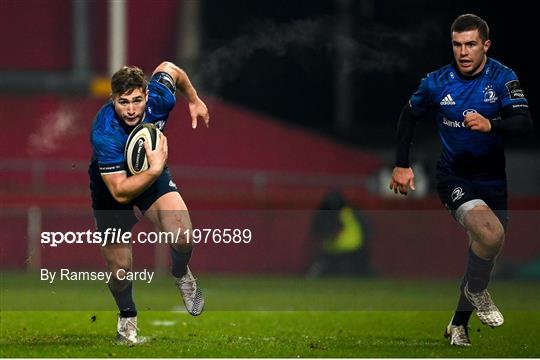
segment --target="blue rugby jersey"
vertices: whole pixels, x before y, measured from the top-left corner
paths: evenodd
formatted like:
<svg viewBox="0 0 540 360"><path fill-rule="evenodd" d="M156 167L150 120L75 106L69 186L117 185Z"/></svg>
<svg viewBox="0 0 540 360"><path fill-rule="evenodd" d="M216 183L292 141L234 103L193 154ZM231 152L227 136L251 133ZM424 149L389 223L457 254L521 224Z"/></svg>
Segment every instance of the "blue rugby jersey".
<svg viewBox="0 0 540 360"><path fill-rule="evenodd" d="M495 60L488 58L484 68L480 73L472 77L465 77L451 64L428 74L421 82L416 92L411 96L409 103L412 113L416 116L421 116L431 111L435 111L438 130L443 149L437 167L439 173L448 173L480 180L496 179L505 177L504 139L500 134L490 132L484 133L470 130L463 125L464 116L469 112L476 112L493 121L504 121L501 117L501 110L507 106L527 106L527 101L520 86L516 74L509 68Z"/></svg>
<svg viewBox="0 0 540 360"><path fill-rule="evenodd" d="M100 173L109 173L126 171L127 166L124 152L130 129L125 124L122 120L117 117L112 102L108 101L98 112L94 120L90 137L93 149L91 169L95 169L97 163ZM148 85L148 101L146 105L145 115L141 123L154 123L160 130L164 130L170 111L174 108L176 100L173 87L166 86L164 82L172 83L172 80L168 74L164 73L158 73L153 76Z"/></svg>

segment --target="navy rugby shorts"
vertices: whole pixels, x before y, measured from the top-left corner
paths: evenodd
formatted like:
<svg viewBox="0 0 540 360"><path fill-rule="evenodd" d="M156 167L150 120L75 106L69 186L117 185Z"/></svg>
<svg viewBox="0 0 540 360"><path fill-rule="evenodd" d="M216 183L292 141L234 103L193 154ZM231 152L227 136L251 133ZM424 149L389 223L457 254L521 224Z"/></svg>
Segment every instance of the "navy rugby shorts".
<svg viewBox="0 0 540 360"><path fill-rule="evenodd" d="M131 230L138 221L134 211L134 206L136 206L144 213L158 199L163 195L170 192L178 192L178 188L172 179L169 169L165 169L157 180L147 189L130 203L126 204L120 204L114 199L102 179L98 169L91 166L89 171L90 179L90 185L92 200L92 204L96 225L96 231L103 231L108 228L116 228L126 232Z"/></svg>
<svg viewBox="0 0 540 360"><path fill-rule="evenodd" d="M486 180L471 180L452 174L443 174L439 173L437 176L437 189L440 199L456 220L463 225L463 215L474 206L482 204L482 201L492 210L501 222L505 230L508 222L507 205L507 184L506 179Z"/></svg>

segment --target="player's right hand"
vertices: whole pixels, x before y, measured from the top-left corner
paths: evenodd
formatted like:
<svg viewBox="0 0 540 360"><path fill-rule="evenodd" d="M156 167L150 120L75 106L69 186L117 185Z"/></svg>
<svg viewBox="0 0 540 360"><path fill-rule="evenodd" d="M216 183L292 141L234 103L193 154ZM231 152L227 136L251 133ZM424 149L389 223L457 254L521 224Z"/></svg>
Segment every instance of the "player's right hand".
<svg viewBox="0 0 540 360"><path fill-rule="evenodd" d="M481 132L491 132L491 125L490 121L479 113L468 113L464 118L464 125L471 130Z"/></svg>
<svg viewBox="0 0 540 360"><path fill-rule="evenodd" d="M209 127L210 115L207 107L205 103L198 97L194 102L189 102L189 107L190 113L192 120L192 127L194 130L197 126L198 119L200 116L203 120L207 128Z"/></svg>
<svg viewBox="0 0 540 360"><path fill-rule="evenodd" d="M155 150L151 150L148 143L144 141L144 146L149 166L148 170L156 176L161 174L166 164L168 156L168 149L167 138L161 132L160 140L158 145Z"/></svg>
<svg viewBox="0 0 540 360"><path fill-rule="evenodd" d="M400 194L407 195L409 188L414 191L415 189L414 178L414 174L412 168L404 168L395 166L393 170L391 180L389 185L390 189L394 191L395 195L399 190Z"/></svg>

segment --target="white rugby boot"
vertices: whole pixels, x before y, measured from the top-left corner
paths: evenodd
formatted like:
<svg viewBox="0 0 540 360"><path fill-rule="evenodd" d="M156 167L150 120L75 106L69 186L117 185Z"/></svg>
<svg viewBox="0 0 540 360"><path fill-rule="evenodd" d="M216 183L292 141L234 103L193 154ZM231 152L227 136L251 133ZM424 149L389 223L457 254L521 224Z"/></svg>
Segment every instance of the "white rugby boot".
<svg viewBox="0 0 540 360"><path fill-rule="evenodd" d="M449 339L450 345L466 347L471 346L471 343L468 335L468 331L466 325L454 325L453 326L451 322L447 327L445 331L444 336Z"/></svg>
<svg viewBox="0 0 540 360"><path fill-rule="evenodd" d="M120 317L119 315L117 326L117 340L123 343L130 345L140 344L145 342L145 338L138 336L137 317Z"/></svg>
<svg viewBox="0 0 540 360"><path fill-rule="evenodd" d="M180 291L187 311L194 316L201 314L204 308L204 300L201 289L197 285L196 280L193 276L188 266L187 271L185 275L180 278L176 278L176 285Z"/></svg>
<svg viewBox="0 0 540 360"><path fill-rule="evenodd" d="M501 326L504 322L504 318L502 314L497 307L493 302L488 291L484 290L478 293L470 292L468 288L468 282L464 288L464 293L466 297L474 307L477 315L480 321L484 324L492 327L496 327Z"/></svg>

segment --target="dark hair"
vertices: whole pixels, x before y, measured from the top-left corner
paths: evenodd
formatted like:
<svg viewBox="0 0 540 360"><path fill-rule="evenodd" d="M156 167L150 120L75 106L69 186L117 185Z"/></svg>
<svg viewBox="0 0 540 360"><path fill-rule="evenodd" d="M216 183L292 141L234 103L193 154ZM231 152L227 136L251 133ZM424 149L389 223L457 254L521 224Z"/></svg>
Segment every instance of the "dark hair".
<svg viewBox="0 0 540 360"><path fill-rule="evenodd" d="M111 79L111 88L113 96L119 96L126 93L130 93L134 90L140 88L145 92L148 84L143 71L139 68L135 66L124 66L114 74Z"/></svg>
<svg viewBox="0 0 540 360"><path fill-rule="evenodd" d="M487 23L483 19L476 15L472 14L464 14L457 17L452 24L451 28L451 32L462 32L472 30L478 30L479 35L483 42L489 39L489 28Z"/></svg>

